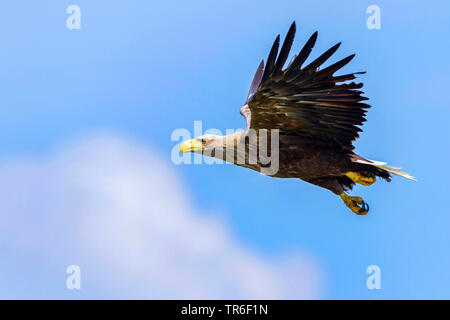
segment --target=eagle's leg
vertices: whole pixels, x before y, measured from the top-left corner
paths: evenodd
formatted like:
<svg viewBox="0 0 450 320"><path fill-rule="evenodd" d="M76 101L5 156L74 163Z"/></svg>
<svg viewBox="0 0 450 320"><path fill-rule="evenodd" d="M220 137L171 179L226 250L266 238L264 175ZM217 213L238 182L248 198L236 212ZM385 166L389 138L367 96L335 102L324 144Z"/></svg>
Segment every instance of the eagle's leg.
<svg viewBox="0 0 450 320"><path fill-rule="evenodd" d="M305 180L308 182L327 189L331 191L337 195L339 195L346 205L348 207L355 213L358 215L366 215L369 210L369 206L365 203L361 197L352 197L348 195L344 192L344 188L337 178L333 177L324 177L322 178L316 178Z"/></svg>
<svg viewBox="0 0 450 320"><path fill-rule="evenodd" d="M372 174L364 171L362 172L358 172L350 171L346 173L346 176L352 180L353 182L358 183L362 185L369 186L376 182L376 177Z"/></svg>
<svg viewBox="0 0 450 320"><path fill-rule="evenodd" d="M369 208L368 204L364 202L364 200L360 197L353 197L348 195L344 192L343 191L340 195L341 198L344 202L346 206L352 210L355 214L360 215L365 215L369 212Z"/></svg>

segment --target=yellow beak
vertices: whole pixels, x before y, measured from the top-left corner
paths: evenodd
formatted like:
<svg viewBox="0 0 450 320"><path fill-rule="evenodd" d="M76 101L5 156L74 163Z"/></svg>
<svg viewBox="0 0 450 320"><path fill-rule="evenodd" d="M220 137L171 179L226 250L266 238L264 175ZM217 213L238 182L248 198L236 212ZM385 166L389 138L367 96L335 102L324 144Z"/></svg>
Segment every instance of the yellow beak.
<svg viewBox="0 0 450 320"><path fill-rule="evenodd" d="M190 140L188 140L182 143L181 145L180 152L182 153L189 152L193 152L204 149L205 148L202 143L199 142L194 139Z"/></svg>

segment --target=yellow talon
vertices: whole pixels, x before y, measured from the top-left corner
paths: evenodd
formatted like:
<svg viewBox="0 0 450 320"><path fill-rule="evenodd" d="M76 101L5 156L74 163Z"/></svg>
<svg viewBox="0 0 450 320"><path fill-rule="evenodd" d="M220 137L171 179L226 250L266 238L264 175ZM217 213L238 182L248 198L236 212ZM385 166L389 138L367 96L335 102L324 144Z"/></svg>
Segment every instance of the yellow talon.
<svg viewBox="0 0 450 320"><path fill-rule="evenodd" d="M348 195L343 192L343 193L340 194L341 199L343 200L346 206L352 210L355 214L360 215L365 215L369 212L369 208L368 204L364 202L364 200L360 197L353 197Z"/></svg>
<svg viewBox="0 0 450 320"><path fill-rule="evenodd" d="M346 176L356 183L358 183L362 185L369 186L376 182L376 177L374 176L372 177L367 174L368 173L362 172L354 172L350 171L346 173Z"/></svg>

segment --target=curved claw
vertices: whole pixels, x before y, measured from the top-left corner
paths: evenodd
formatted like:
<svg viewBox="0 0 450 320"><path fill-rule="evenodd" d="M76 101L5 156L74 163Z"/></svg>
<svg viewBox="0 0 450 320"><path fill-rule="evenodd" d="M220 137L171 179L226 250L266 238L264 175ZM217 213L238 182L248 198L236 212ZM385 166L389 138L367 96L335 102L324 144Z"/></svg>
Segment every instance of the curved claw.
<svg viewBox="0 0 450 320"><path fill-rule="evenodd" d="M346 205L353 212L358 215L365 215L368 213L369 209L369 205L360 197L351 197L344 193L343 192L340 196Z"/></svg>
<svg viewBox="0 0 450 320"><path fill-rule="evenodd" d="M359 214L367 214L369 210L369 205L365 202L363 201L361 205L361 208L359 210Z"/></svg>
<svg viewBox="0 0 450 320"><path fill-rule="evenodd" d="M375 178L376 177L375 174L371 173L366 173L366 176L370 178Z"/></svg>

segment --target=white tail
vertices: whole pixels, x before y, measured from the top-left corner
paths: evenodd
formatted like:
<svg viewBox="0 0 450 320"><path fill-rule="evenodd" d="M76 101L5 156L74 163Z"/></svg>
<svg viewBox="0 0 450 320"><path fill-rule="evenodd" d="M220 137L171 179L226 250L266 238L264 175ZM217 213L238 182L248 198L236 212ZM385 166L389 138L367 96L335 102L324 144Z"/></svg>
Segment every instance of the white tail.
<svg viewBox="0 0 450 320"><path fill-rule="evenodd" d="M406 172L400 171L401 167L396 167L387 165L387 163L378 161L370 160L364 161L366 160L357 159L359 160L355 160L355 162L374 166L391 173L395 175L404 177L405 178L415 181L417 181L417 179Z"/></svg>

